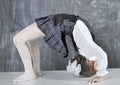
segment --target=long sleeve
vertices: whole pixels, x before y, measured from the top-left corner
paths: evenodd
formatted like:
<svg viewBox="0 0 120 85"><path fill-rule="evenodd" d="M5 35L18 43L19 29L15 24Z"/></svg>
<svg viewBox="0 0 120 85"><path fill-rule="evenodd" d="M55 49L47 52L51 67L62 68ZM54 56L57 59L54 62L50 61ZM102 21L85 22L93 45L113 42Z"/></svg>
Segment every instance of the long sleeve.
<svg viewBox="0 0 120 85"><path fill-rule="evenodd" d="M74 27L73 34L74 40L78 48L79 54L84 55L82 56L86 57L86 59L92 60L96 60L97 64L97 71L96 75L99 76L104 76L108 73L106 69L107 69L108 62L107 59L107 55L102 48L97 45L93 40L91 35L87 27L82 21L78 20L75 25Z"/></svg>
<svg viewBox="0 0 120 85"><path fill-rule="evenodd" d="M109 72L105 69L107 69L108 63L107 55L105 51L99 46L95 43L90 43L84 48L83 52L84 50L83 56L84 54L86 58L90 60L92 60L92 58L94 61L95 58L93 59L94 58L92 57L96 57L97 68L96 66L97 71L96 75L99 76L104 76Z"/></svg>
<svg viewBox="0 0 120 85"><path fill-rule="evenodd" d="M106 52L104 52L102 48L98 46L97 47L96 45L95 50L98 51L97 60L97 69L96 67L97 71L96 75L99 76L104 76L109 73L108 72L107 70L106 70L108 65L108 61Z"/></svg>
<svg viewBox="0 0 120 85"><path fill-rule="evenodd" d="M80 49L85 47L89 42L93 42L92 36L91 35L87 27L81 20L77 20L75 26L74 25L73 35L74 41L75 41L78 48Z"/></svg>

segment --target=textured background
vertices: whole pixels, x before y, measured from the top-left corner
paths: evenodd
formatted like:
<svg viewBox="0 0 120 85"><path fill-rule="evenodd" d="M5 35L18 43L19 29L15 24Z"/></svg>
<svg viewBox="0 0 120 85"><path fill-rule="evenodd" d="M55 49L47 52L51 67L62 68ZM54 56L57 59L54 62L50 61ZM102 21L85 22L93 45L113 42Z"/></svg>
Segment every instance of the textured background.
<svg viewBox="0 0 120 85"><path fill-rule="evenodd" d="M13 43L12 39L14 35L24 28L30 24L34 22L34 19L40 17L52 14L64 13L68 13L72 14L79 15L87 20L93 28L95 33L96 39L96 43L100 45L107 53L108 55L109 67L120 67L120 0L0 0L0 70L1 72L10 71L23 71L23 65L20 58L18 53ZM65 69L67 62L68 58L70 58L74 53L72 46L69 47L71 51L71 53L67 59L65 59L59 56L44 43L44 40L37 40L39 44L41 51L41 66L42 70L54 70ZM69 41L69 38L66 39Z"/></svg>

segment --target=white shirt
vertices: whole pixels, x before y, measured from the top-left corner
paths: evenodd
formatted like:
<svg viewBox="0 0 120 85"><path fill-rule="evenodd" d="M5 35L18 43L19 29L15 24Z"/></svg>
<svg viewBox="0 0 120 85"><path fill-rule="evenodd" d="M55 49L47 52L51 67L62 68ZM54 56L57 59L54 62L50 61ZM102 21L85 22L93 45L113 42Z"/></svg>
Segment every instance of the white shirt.
<svg viewBox="0 0 120 85"><path fill-rule="evenodd" d="M87 58L85 59L94 60L92 61L96 60L97 66L97 71L96 75L99 76L104 76L109 72L105 69L107 69L108 63L107 59L107 55L104 50L95 43L92 38L91 33L90 33L88 28L81 20L77 20L75 26L74 25L73 36L74 40L78 48L79 54L83 55L85 57Z"/></svg>

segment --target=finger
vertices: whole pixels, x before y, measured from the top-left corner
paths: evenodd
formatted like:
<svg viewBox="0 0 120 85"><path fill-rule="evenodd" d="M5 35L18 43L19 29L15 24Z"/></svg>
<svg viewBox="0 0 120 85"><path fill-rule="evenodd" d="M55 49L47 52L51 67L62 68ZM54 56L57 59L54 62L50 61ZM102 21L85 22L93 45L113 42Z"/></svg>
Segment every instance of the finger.
<svg viewBox="0 0 120 85"><path fill-rule="evenodd" d="M94 81L96 80L93 79L89 80L89 83L94 83Z"/></svg>
<svg viewBox="0 0 120 85"><path fill-rule="evenodd" d="M91 82L93 83L97 83L99 81L95 79Z"/></svg>
<svg viewBox="0 0 120 85"><path fill-rule="evenodd" d="M96 83L101 82L97 79L93 79L92 83Z"/></svg>
<svg viewBox="0 0 120 85"><path fill-rule="evenodd" d="M90 83L92 82L92 79L91 79L87 82Z"/></svg>
<svg viewBox="0 0 120 85"><path fill-rule="evenodd" d="M94 79L91 79L93 80L89 83L94 83Z"/></svg>

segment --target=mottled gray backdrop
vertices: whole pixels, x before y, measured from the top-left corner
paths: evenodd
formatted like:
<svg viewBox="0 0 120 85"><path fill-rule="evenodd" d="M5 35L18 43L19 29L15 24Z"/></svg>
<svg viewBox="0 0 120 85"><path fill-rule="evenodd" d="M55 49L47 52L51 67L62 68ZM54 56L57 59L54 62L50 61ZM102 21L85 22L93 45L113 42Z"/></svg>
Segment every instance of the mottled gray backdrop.
<svg viewBox="0 0 120 85"><path fill-rule="evenodd" d="M15 47L12 40L13 36L21 30L30 24L34 22L34 19L40 17L52 14L64 13L68 13L72 14L79 15L87 20L93 28L95 33L96 39L96 41L108 54L109 67L120 67L120 0L0 0L0 70L1 72L10 71L23 71L23 65L19 56L18 52ZM69 43L69 44L71 53L67 59L65 59L59 56L45 44L43 39L41 40L37 40L39 44L39 46L41 50L41 66L42 70L54 70L65 69L67 62L68 58L69 58L74 55L73 47L71 45L73 44ZM70 41L69 37L67 37L67 41Z"/></svg>

